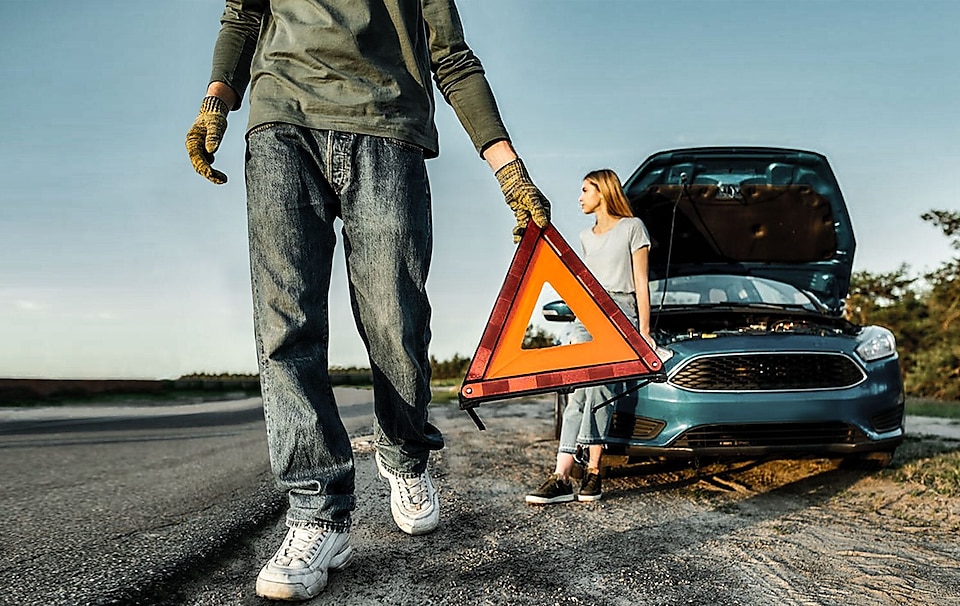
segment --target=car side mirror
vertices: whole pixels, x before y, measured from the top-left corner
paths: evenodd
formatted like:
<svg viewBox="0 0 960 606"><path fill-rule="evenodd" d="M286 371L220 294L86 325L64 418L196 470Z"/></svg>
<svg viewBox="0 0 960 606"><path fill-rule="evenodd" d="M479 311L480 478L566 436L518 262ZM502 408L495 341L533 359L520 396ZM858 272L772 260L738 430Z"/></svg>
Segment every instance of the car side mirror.
<svg viewBox="0 0 960 606"><path fill-rule="evenodd" d="M576 320L576 316L569 307L562 299L545 304L542 308L542 314L545 320L553 322L572 322Z"/></svg>

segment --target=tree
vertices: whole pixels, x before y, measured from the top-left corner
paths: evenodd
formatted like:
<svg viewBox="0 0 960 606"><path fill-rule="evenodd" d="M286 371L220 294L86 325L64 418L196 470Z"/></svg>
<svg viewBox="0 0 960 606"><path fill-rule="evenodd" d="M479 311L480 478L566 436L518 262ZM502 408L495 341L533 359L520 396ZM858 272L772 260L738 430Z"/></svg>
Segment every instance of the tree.
<svg viewBox="0 0 960 606"><path fill-rule="evenodd" d="M535 349L551 347L557 345L557 337L540 327L536 327L531 323L525 330L524 336L521 347L524 349Z"/></svg>
<svg viewBox="0 0 960 606"><path fill-rule="evenodd" d="M929 303L931 314L936 318L939 330L945 333L956 332L956 325L960 315L960 259L956 258L924 276L930 286ZM921 215L922 220L935 224L951 241L951 246L956 250L960 250L960 213L952 211L933 210Z"/></svg>
<svg viewBox="0 0 960 606"><path fill-rule="evenodd" d="M438 361L432 354L430 357L431 371L432 379L440 380L447 379L463 379L469 366L471 359L455 354L450 360Z"/></svg>
<svg viewBox="0 0 960 606"><path fill-rule="evenodd" d="M929 287L925 297L925 307L929 323L927 337L919 346L905 371L905 385L908 392L941 399L960 400L960 279L960 258L955 257L938 268L923 275ZM932 210L920 216L923 220L933 224L949 239L953 249L960 251L960 211Z"/></svg>
<svg viewBox="0 0 960 606"><path fill-rule="evenodd" d="M909 269L905 264L893 272L878 274L862 271L853 273L846 307L848 319L861 325L876 324L888 327L896 334L906 392L913 396L960 401L960 278L960 258L953 258L937 268L924 274L921 280L909 277ZM960 251L960 211L931 210L921 215L922 219L936 226L950 240L953 249Z"/></svg>
<svg viewBox="0 0 960 606"><path fill-rule="evenodd" d="M880 309L891 307L899 303L904 296L910 293L915 279L907 277L909 267L904 263L896 271L882 274L876 274L866 271L853 272L845 308L848 319L859 324L866 324L866 317L872 317Z"/></svg>

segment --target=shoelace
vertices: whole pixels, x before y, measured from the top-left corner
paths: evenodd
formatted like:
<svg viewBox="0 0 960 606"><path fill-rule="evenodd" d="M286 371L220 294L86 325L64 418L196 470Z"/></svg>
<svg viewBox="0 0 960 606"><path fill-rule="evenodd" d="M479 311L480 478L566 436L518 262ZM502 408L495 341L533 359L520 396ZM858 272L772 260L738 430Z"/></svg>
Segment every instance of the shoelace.
<svg viewBox="0 0 960 606"><path fill-rule="evenodd" d="M397 477L397 483L400 489L401 498L411 509L420 510L426 505L429 500L429 491L427 485L428 481L425 474L412 478L407 478Z"/></svg>
<svg viewBox="0 0 960 606"><path fill-rule="evenodd" d="M284 543L278 552L276 558L277 563L283 566L288 566L295 561L309 562L321 545L327 532L317 528L293 528L289 533Z"/></svg>

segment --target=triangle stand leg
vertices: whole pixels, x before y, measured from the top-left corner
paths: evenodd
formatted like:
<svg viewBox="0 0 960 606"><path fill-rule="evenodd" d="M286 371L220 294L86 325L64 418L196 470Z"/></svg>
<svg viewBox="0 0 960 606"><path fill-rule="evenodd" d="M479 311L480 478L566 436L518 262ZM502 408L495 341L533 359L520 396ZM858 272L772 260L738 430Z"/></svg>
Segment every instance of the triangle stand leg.
<svg viewBox="0 0 960 606"><path fill-rule="evenodd" d="M464 409L477 426L478 430L483 431L487 429L477 413L472 406Z"/></svg>

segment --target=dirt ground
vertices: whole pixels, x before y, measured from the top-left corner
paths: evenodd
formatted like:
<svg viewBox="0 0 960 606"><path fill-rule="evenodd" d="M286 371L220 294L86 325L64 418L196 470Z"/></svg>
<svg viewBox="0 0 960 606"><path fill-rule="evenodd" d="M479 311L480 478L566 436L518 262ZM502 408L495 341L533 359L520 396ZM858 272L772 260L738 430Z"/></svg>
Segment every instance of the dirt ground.
<svg viewBox="0 0 960 606"><path fill-rule="evenodd" d="M605 481L602 501L537 507L524 504L522 497L551 471L557 443L552 438L552 405L544 402L483 405L479 410L489 429L481 433L456 406L437 407L434 420L446 435L447 446L432 462L441 495L442 520L437 533L411 538L398 531L390 518L388 485L376 477L368 436L355 439L358 470L358 504L351 536L356 558L346 570L332 573L326 591L310 603L344 605L617 605L640 604L751 605L960 605L960 498L943 497L919 485L898 481L893 470L874 473L847 470L828 460L746 462L692 466L645 465ZM285 530L280 522L250 542L236 560L191 585L185 604L268 604L252 595L255 574L277 545ZM899 451L894 465L960 448L958 440L910 438Z"/></svg>

